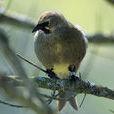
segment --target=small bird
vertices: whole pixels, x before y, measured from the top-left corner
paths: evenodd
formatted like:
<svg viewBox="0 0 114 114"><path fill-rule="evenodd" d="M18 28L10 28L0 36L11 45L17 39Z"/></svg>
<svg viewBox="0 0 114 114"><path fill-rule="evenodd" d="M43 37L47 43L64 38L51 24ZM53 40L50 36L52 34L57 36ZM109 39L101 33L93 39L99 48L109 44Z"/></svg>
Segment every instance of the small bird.
<svg viewBox="0 0 114 114"><path fill-rule="evenodd" d="M82 31L65 19L65 18L61 13L54 11L47 11L43 13L39 19L38 23L34 28L32 32L36 32L34 37L35 37L34 43L34 47L36 55L41 62L47 69L51 69L53 68L58 77L61 79L69 78L69 76L73 77L77 71L80 65L80 64L86 53L87 45L87 40L82 32ZM72 92L63 92L58 96L61 98L68 98L69 96L73 96L69 101L70 105L76 110L78 110L78 106L76 97L76 93ZM65 105L67 101L66 100L62 101L58 100L58 109L60 112ZM70 66L74 66L72 68L68 67ZM71 74L68 73L70 73L69 70L71 71Z"/></svg>

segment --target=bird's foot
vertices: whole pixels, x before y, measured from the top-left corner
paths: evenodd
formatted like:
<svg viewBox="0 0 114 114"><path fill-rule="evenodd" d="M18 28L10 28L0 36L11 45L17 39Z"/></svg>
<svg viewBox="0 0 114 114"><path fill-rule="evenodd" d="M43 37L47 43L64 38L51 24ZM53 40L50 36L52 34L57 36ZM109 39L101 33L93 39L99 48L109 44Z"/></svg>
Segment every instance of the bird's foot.
<svg viewBox="0 0 114 114"><path fill-rule="evenodd" d="M74 64L70 65L69 64L68 70L70 71L70 75L69 79L72 81L75 81L76 79L76 73L75 72L76 68Z"/></svg>
<svg viewBox="0 0 114 114"><path fill-rule="evenodd" d="M77 79L77 76L73 75L70 75L69 78L69 80L74 81L78 80Z"/></svg>
<svg viewBox="0 0 114 114"><path fill-rule="evenodd" d="M46 70L46 71L48 75L48 77L52 78L59 79L56 74L53 70L55 69L51 68L49 69Z"/></svg>

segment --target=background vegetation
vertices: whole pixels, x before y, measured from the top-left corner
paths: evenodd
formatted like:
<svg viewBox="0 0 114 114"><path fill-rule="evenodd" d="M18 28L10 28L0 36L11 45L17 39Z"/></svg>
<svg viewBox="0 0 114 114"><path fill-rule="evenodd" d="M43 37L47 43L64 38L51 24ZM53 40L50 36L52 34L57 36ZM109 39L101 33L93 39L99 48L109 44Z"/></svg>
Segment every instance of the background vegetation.
<svg viewBox="0 0 114 114"><path fill-rule="evenodd" d="M37 23L38 19L38 18L44 11L51 10L55 10L60 12L63 13L66 18L74 24L79 24L86 32L90 34L94 34L99 33L106 34L110 33L113 34L114 28L114 6L113 6L109 4L104 0L3 0L1 6L5 7L7 13L15 13L19 14L26 15L32 19L33 21ZM89 44L88 51L86 56L82 63L79 71L83 73L82 77L84 80L88 80L93 82L97 84L101 84L107 86L114 89L114 44L109 44L97 45ZM9 38L10 44L10 45L15 51L20 53L24 56L33 61L41 65L39 61L38 61L34 52L33 39L34 34L31 33L32 29L27 29L6 24L0 23L0 28L3 28L6 32ZM67 104L60 114L72 114L76 113L81 114L110 114L110 109L114 109L114 101L108 99L96 97L95 96L87 95L87 96L83 105L81 109L77 112L76 112L71 108L69 104ZM0 104L0 114L10 114L14 113L19 114L33 114L35 113L28 109L19 109ZM13 71L10 66L8 66L7 62L4 58L2 54L0 52L0 71L8 72L9 74L13 73ZM27 74L31 75L40 76L44 75L44 74L25 62L23 62L23 64L26 70ZM10 102L16 103L15 102L10 100L5 96L4 96L3 92L0 92L0 98ZM52 107L56 108L56 101L51 104ZM79 95L78 98L80 104L82 97L82 95ZM88 70L85 71L85 70L88 66Z"/></svg>

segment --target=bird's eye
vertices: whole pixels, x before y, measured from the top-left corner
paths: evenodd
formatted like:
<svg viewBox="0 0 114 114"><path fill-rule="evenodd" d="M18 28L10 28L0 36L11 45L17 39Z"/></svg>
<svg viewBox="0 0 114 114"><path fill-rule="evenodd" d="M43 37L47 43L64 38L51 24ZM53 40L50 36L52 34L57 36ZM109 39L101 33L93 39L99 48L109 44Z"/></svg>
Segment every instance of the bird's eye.
<svg viewBox="0 0 114 114"><path fill-rule="evenodd" d="M49 25L49 21L47 21L41 24L41 26L43 31L48 34L51 32L50 29Z"/></svg>
<svg viewBox="0 0 114 114"><path fill-rule="evenodd" d="M42 22L41 26L44 27L44 28L49 26L49 21L47 21L43 23Z"/></svg>

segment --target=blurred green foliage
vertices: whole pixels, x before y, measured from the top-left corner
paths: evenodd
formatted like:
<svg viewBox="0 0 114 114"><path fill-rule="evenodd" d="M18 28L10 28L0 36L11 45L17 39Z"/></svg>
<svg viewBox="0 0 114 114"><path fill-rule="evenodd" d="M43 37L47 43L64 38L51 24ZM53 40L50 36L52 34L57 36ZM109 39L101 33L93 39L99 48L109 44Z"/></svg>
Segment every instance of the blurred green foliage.
<svg viewBox="0 0 114 114"><path fill-rule="evenodd" d="M114 8L110 5L104 0L10 0L11 2L9 8L6 12L17 13L27 15L31 17L37 24L38 18L44 11L51 10L55 10L60 12L63 13L66 18L74 24L78 24L88 32L90 33L94 33L99 32L106 33L108 32L113 33L114 29ZM91 69L87 69L89 70L87 72L90 74L86 76L84 75L83 74L82 78L93 82L97 84L101 84L112 88L114 87L114 46L112 45L103 45L99 46L89 45L88 51L86 56L81 65L80 70L82 73L87 66L86 66L89 61L89 57L92 54L92 58L90 64L89 64ZM30 32L33 30L15 27L11 25L1 24L0 27L4 29L9 37L10 45L16 52L20 52L22 55L31 60L41 65L38 61L34 53L33 38L33 34ZM60 114L76 114L74 113L83 114L110 114L112 113L108 110L110 109L114 110L114 103L113 101L108 99L95 97L96 96L87 95L87 97L81 109L77 112L76 112L68 105L66 106ZM19 114L33 114L32 112L27 109L18 109L6 106L0 104L0 114L10 114L14 113ZM45 76L35 68L30 65L27 64L29 63L22 62L25 67L26 71L29 75L34 75L36 76L41 75ZM0 54L0 71L6 71L10 73L13 72L1 53ZM2 5L6 8L8 4L9 0L4 0ZM83 95L79 95L78 99L80 103ZM56 103L54 101L51 105L55 108L56 107ZM97 56L95 52L92 52L95 54L90 53L95 49L98 54ZM4 100L9 100L5 98L4 98ZM1 95L2 99L3 95Z"/></svg>
<svg viewBox="0 0 114 114"><path fill-rule="evenodd" d="M110 6L105 0L10 0L11 2L9 9L9 11L14 12L20 13L21 14L25 14L29 16L35 20L36 22L38 18L44 11L50 10L54 10L59 11L64 14L67 19L72 22L72 23L81 25L87 32L95 32L99 30L103 32L104 31L110 31L114 30L114 26L113 22L114 18L114 7ZM9 0L4 0L4 7L7 7Z"/></svg>

